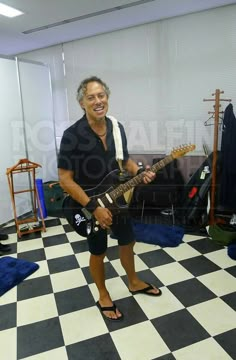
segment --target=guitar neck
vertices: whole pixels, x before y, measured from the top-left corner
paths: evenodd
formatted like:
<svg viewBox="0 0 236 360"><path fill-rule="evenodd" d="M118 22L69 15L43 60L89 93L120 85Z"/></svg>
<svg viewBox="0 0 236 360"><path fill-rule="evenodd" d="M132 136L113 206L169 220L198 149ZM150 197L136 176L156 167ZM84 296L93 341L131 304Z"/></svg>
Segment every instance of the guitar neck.
<svg viewBox="0 0 236 360"><path fill-rule="evenodd" d="M138 175L137 175L130 180L125 183L120 185L110 192L110 196L115 200L125 193L129 190L142 183L143 182L143 178L145 171L143 171L143 172ZM173 156L171 154L160 161L153 165L149 170L155 173L162 169L163 168L168 164L174 160Z"/></svg>

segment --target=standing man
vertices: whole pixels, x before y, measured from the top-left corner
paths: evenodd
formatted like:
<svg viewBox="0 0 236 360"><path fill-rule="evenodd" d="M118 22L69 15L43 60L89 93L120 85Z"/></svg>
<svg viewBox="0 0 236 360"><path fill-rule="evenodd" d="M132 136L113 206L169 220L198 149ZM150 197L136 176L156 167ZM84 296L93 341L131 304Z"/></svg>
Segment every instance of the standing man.
<svg viewBox="0 0 236 360"><path fill-rule="evenodd" d="M58 163L60 184L65 191L75 200L92 213L101 226L101 231L93 232L87 237L90 254L90 271L99 293L98 307L105 318L115 321L122 319L123 315L115 306L106 287L105 282L104 259L107 247L107 229L111 228L114 236L118 239L120 260L128 278L129 291L133 294L141 293L154 296L161 296L161 290L150 284L144 282L138 278L135 269L133 249L135 242L131 221L127 213L112 216L111 210L98 206L95 200L89 198L84 190L92 188L99 184L106 175L111 171L119 168L116 158L116 152L113 134L112 121L106 116L108 109L108 100L110 93L108 86L99 78L93 76L82 81L77 92L77 99L84 112L84 116L64 132L61 143ZM135 176L140 168L129 156L125 132L123 126L119 123L123 148L123 167L130 175ZM147 184L154 179L155 174L147 170L142 181Z"/></svg>

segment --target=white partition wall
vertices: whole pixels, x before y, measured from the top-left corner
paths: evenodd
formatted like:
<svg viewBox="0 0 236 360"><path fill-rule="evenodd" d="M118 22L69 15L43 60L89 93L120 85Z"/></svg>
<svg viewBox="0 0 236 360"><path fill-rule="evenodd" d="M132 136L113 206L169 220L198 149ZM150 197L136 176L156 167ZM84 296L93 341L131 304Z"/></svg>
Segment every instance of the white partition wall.
<svg viewBox="0 0 236 360"><path fill-rule="evenodd" d="M23 123L19 90L17 74L15 61L7 58L0 58L0 122L1 126L0 137L0 151L1 155L0 168L0 224L13 218L13 215L9 190L6 174L6 168L13 166L17 162L19 158L24 158L26 155L24 141L24 135L22 131Z"/></svg>
<svg viewBox="0 0 236 360"><path fill-rule="evenodd" d="M65 128L70 125L68 117L67 96L67 90L65 84L65 79L63 57L63 45L57 45L48 48L40 49L29 53L25 53L19 58L27 59L27 60L40 62L49 66L52 80L52 85L53 107L54 111L55 127L56 137L59 142Z"/></svg>
<svg viewBox="0 0 236 360"><path fill-rule="evenodd" d="M39 164L43 167L37 171L37 177L47 181L54 179L57 179L57 159L56 154L55 131L53 117L52 97L50 79L50 75L48 67L42 64L26 62L21 60L18 63L20 84L21 90L25 132L26 138L26 150L28 159Z"/></svg>
<svg viewBox="0 0 236 360"><path fill-rule="evenodd" d="M46 65L20 61L14 58L0 58L0 122L1 126L0 139L0 150L1 154L0 169L0 224L5 223L14 218L12 207L6 173L6 169L15 165L21 158L27 158L42 165L42 169L37 173L37 177L41 178L45 181L53 179L57 179L57 172L55 138L49 69ZM22 215L31 209L31 199L29 195L24 194L20 194L16 196L17 215ZM15 190L20 190L29 188L28 176L14 175L15 183Z"/></svg>

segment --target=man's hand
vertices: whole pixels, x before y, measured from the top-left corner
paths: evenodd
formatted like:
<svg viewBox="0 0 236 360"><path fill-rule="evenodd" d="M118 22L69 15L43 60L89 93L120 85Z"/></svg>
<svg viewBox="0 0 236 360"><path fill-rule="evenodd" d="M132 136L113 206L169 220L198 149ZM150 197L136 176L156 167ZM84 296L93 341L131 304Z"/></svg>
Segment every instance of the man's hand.
<svg viewBox="0 0 236 360"><path fill-rule="evenodd" d="M150 171L150 167L151 166L147 165L145 170L144 172L143 179L143 183L146 184L147 184L151 182L155 179L156 175L154 172Z"/></svg>
<svg viewBox="0 0 236 360"><path fill-rule="evenodd" d="M112 224L112 214L109 209L101 207L97 207L93 213L94 216L99 223L102 228L105 229L109 228Z"/></svg>

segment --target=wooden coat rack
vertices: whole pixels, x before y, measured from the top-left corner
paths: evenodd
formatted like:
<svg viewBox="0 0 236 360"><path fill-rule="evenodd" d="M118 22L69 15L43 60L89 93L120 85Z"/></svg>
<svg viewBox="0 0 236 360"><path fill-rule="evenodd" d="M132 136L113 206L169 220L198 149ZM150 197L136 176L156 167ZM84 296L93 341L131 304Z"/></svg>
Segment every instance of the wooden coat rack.
<svg viewBox="0 0 236 360"><path fill-rule="evenodd" d="M223 101L231 102L233 100L229 99L221 99L219 95L225 93L219 89L215 89L217 90L211 95L215 97L212 99L203 99L203 101L214 101L214 112L210 111L207 113L212 114L214 114L214 139L213 150L212 171L211 190L210 203L209 224L212 225L215 223L215 202L216 188L217 166L218 141L219 121L220 113L223 113L223 111L220 112L220 108L221 106L220 102Z"/></svg>
<svg viewBox="0 0 236 360"><path fill-rule="evenodd" d="M44 223L43 213L36 185L35 174L35 170L42 165L40 165L31 161L27 159L22 159L18 161L19 162L10 168L7 168L6 175L7 175L10 193L13 209L15 221L18 237L21 238L22 234L25 234L43 230L46 231L45 222ZM15 194L25 193L27 192L31 193L33 196L33 205L32 210L33 214L30 218L19 219L17 215L15 199ZM14 190L14 182L13 175L19 173L28 173L29 175L31 186L29 189L25 189L17 191ZM42 226L32 227L30 229L22 230L21 229L20 225L24 224L28 224L34 222L38 222L37 209L37 204L38 206L39 212L42 224Z"/></svg>

